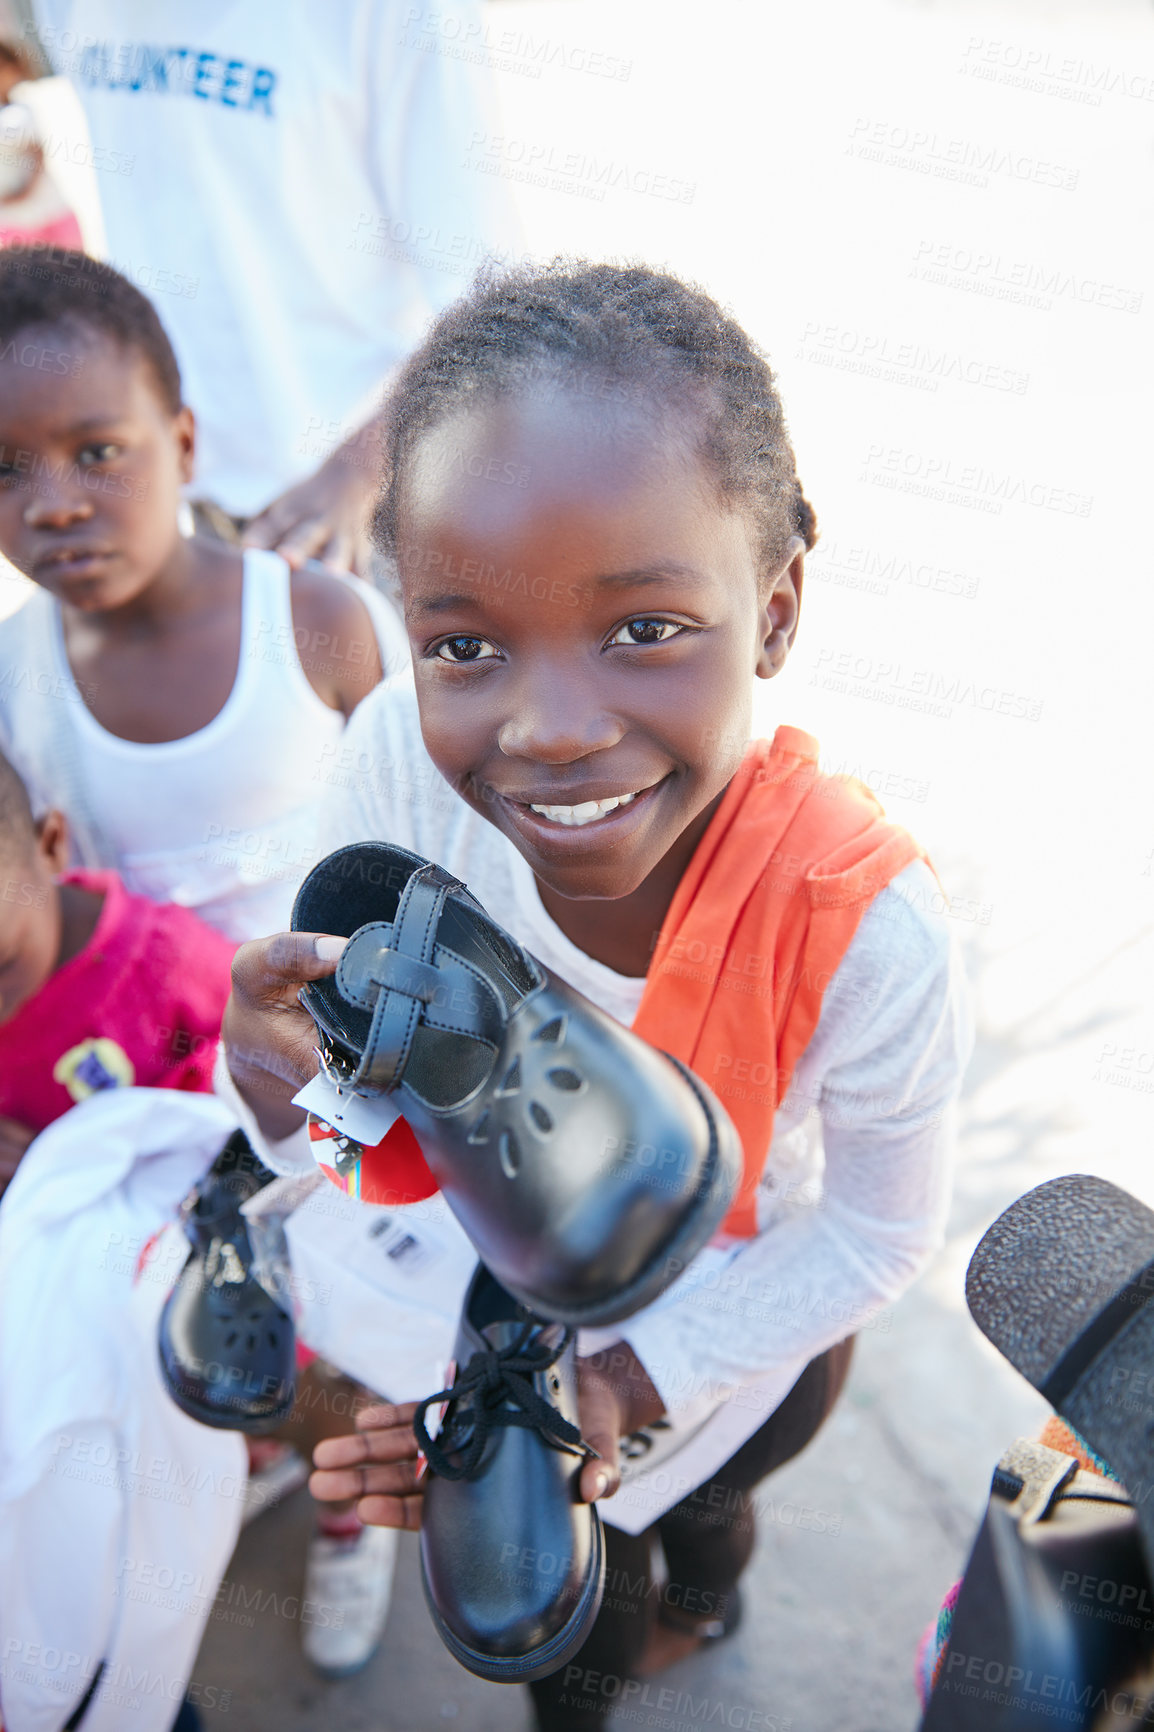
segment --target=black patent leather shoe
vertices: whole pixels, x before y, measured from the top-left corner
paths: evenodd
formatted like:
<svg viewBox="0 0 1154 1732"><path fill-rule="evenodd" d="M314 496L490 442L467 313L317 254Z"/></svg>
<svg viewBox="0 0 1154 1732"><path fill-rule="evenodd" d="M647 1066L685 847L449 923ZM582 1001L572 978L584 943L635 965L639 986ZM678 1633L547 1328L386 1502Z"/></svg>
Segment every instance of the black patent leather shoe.
<svg viewBox="0 0 1154 1732"><path fill-rule="evenodd" d="M725 1110L698 1077L608 1016L536 960L493 922L460 881L417 855L379 843L363 843L333 853L306 877L294 906L292 927L350 938L334 976L306 985L300 996L318 1028L321 1064L338 1087L367 1096L391 1095L418 1138L430 1171L481 1258L504 1287L540 1316L578 1326L615 1322L644 1307L673 1282L721 1224L742 1170L739 1141Z"/></svg>
<svg viewBox="0 0 1154 1732"><path fill-rule="evenodd" d="M190 1417L207 1426L257 1435L277 1428L290 1414L295 1396L295 1333L291 1317L256 1278L252 1246L241 1205L276 1177L256 1158L243 1132L236 1131L182 1209L182 1221L191 1245L189 1256L162 1311L159 1328L159 1354L163 1381L174 1402Z"/></svg>
<svg viewBox="0 0 1154 1732"><path fill-rule="evenodd" d="M604 1576L603 1534L596 1507L579 1501L578 1477L589 1452L578 1430L575 1350L571 1330L534 1318L480 1266L467 1292L455 1347L456 1381L420 1405L413 1425L428 1466L420 1539L423 1586L435 1627L454 1658L477 1676L500 1682L529 1682L560 1669L584 1643L600 1608ZM427 1412L444 1403L444 1419L435 1437L427 1430Z"/></svg>

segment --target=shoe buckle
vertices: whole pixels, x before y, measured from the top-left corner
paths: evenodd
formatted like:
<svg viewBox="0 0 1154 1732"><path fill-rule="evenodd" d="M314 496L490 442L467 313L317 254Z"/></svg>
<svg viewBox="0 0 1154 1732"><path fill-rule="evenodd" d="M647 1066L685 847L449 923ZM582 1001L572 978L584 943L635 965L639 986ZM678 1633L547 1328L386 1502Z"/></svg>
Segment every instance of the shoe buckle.
<svg viewBox="0 0 1154 1732"><path fill-rule="evenodd" d="M312 1050L317 1058L321 1072L330 1083L336 1088L338 1095L342 1095L350 1080L350 1074L347 1068L342 1068L341 1063L337 1056L319 1045L314 1045Z"/></svg>

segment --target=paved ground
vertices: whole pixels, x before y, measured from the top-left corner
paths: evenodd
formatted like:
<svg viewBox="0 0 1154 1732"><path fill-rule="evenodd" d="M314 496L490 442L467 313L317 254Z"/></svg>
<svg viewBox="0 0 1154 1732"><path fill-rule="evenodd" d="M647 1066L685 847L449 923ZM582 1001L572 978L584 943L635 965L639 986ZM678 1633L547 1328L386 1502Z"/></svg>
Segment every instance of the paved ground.
<svg viewBox="0 0 1154 1732"><path fill-rule="evenodd" d="M978 1234L1016 1194L1062 1170L1100 1171L1152 1200L1147 1082L1154 1071L1154 823L1149 808L1148 420L1141 381L1150 376L1148 199L1154 117L1154 12L1144 0L1000 0L813 0L804 6L492 3L489 17L517 40L502 51L503 134L477 142L477 171L507 173L522 203L530 247L665 259L727 296L774 353L823 543L811 564L802 639L763 713L808 727L926 840L948 885L975 983L980 1039L964 1109L956 1202L945 1252L883 1328L864 1334L846 1397L811 1451L777 1477L748 1583L748 1620L731 1645L668 1673L666 1705L649 1724L852 1732L913 1732L917 1717L911 1677L916 1640L963 1561L999 1449L1038 1420L1042 1405L980 1339L963 1311L962 1273ZM344 1685L321 1685L300 1660L298 1625L271 1607L299 1590L310 1511L303 1493L244 1534L228 1579L263 1594L252 1624L211 1622L196 1675L232 1694L224 1732L519 1731L527 1719L520 1693L472 1681L440 1648L423 1610L412 1542L406 1540L386 1640L370 1670ZM828 1513L826 1534L798 1528L795 1505Z"/></svg>

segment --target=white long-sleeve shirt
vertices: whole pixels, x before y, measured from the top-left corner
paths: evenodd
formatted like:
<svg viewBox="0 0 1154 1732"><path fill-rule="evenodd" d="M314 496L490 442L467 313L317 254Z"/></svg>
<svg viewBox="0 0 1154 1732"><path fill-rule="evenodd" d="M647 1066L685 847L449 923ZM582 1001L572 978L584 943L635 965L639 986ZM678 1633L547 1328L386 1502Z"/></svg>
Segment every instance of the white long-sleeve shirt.
<svg viewBox="0 0 1154 1732"><path fill-rule="evenodd" d="M916 861L873 901L825 994L817 1028L776 1117L759 1193L757 1235L710 1246L661 1298L619 1326L582 1333L581 1352L594 1352L624 1338L645 1365L671 1420L602 1510L609 1520L634 1532L706 1478L772 1413L810 1360L861 1327L885 1325L883 1314L924 1268L941 1240L949 1192L953 1110L972 1039L963 975L933 873ZM407 676L380 689L362 704L321 772L331 789L325 841L330 848L365 839L381 839L437 861L465 882L494 918L555 972L624 1024L633 1022L645 981L622 976L583 953L561 932L543 908L530 868L507 839L459 799L435 769L423 745L412 685Z"/></svg>

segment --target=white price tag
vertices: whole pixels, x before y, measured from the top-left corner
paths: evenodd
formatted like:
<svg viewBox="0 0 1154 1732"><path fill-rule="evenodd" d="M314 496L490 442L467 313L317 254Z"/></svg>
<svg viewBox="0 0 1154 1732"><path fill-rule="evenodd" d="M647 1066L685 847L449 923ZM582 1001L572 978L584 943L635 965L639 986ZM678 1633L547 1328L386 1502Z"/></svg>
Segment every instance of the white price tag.
<svg viewBox="0 0 1154 1732"><path fill-rule="evenodd" d="M315 1114L318 1118L335 1127L365 1147L375 1147L401 1116L400 1110L389 1097L367 1099L347 1091L341 1092L324 1074L318 1074L293 1097L293 1104Z"/></svg>

